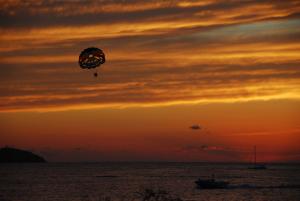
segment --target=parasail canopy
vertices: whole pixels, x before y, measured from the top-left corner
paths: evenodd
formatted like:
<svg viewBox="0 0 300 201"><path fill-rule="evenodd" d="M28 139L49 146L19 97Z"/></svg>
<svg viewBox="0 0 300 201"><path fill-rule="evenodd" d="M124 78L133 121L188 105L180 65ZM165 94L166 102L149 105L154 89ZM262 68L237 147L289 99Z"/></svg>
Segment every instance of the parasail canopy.
<svg viewBox="0 0 300 201"><path fill-rule="evenodd" d="M79 58L79 63L80 67L84 69L88 69L95 68L105 63L105 56L102 50L98 48L94 47L90 47L88 48L83 50L80 55Z"/></svg>

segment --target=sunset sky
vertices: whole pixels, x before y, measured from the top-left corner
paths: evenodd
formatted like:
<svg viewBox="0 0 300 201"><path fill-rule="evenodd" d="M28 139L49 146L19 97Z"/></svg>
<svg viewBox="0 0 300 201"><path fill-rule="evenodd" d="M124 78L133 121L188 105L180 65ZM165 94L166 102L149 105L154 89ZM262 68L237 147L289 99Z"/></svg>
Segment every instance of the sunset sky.
<svg viewBox="0 0 300 201"><path fill-rule="evenodd" d="M239 1L231 0L175 0L171 1L155 0L142 1L138 0L60 1L44 1L0 0L0 146L10 146L31 150L43 156L50 161L231 161L249 162L253 159L252 151L255 144L258 149L258 160L263 162L300 161L300 1L252 0ZM83 49L91 46L100 47L106 55L106 63L98 69L99 77L93 77L93 70L82 70L78 64L78 56ZM198 123L202 128L194 131L188 127Z"/></svg>

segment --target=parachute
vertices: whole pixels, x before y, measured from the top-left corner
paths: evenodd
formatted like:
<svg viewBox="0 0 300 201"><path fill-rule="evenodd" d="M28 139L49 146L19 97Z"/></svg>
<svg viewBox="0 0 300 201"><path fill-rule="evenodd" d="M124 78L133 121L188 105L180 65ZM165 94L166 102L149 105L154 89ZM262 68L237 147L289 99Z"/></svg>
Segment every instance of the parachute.
<svg viewBox="0 0 300 201"><path fill-rule="evenodd" d="M105 63L105 57L104 53L101 49L94 47L90 47L88 48L83 50L80 55L79 58L79 64L82 69L92 69L97 67ZM97 77L97 72L96 73L95 71L94 76Z"/></svg>

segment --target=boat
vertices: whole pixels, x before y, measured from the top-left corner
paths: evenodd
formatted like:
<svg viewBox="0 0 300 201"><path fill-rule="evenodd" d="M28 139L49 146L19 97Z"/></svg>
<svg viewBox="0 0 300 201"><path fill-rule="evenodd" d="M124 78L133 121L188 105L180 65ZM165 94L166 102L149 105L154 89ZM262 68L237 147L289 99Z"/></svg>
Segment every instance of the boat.
<svg viewBox="0 0 300 201"><path fill-rule="evenodd" d="M261 170L267 169L267 167L265 165L261 164L257 164L256 157L257 159L256 154L256 146L254 146L254 162L253 166L248 167L248 169Z"/></svg>
<svg viewBox="0 0 300 201"><path fill-rule="evenodd" d="M211 179L200 179L200 178L196 181L194 182L197 184L197 188L202 189L224 189L228 188L229 182L221 181L217 181L213 178L215 177L213 175Z"/></svg>
<svg viewBox="0 0 300 201"><path fill-rule="evenodd" d="M249 167L249 169L262 170L266 169L268 168L264 165L262 164L258 165L260 164L257 164L251 167Z"/></svg>

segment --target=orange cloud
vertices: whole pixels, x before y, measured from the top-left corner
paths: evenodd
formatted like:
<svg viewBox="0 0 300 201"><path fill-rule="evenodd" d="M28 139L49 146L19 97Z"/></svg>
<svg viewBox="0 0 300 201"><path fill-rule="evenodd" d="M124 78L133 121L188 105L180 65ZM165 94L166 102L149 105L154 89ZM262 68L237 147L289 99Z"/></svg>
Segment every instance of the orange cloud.
<svg viewBox="0 0 300 201"><path fill-rule="evenodd" d="M295 36L299 35L298 21L292 17L299 12L299 3L291 2L285 4L253 1L245 3L207 0L209 1L150 1L145 4L138 1L128 3L93 1L88 3L72 2L55 3L12 1L2 4L1 10L13 12L3 14L13 21L22 15L21 8L31 16L38 17L45 23L40 25L33 20L31 26L21 19L19 26L11 22L12 26L4 24L0 31L0 64L3 68L0 92L0 110L5 111L30 110L63 110L112 106L122 107L141 106L153 106L218 102L228 102L277 99L299 99L299 54L300 48L299 41ZM107 55L107 63L99 69L106 76L96 83L84 77L89 73L80 69L77 64L78 54L82 49L91 45L101 45ZM50 14L57 18L57 24L49 24L45 17ZM87 14L95 17L92 21L83 20ZM94 6L100 2L102 6ZM65 20L70 24L64 24Z"/></svg>

